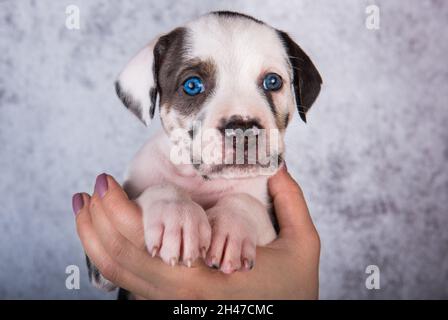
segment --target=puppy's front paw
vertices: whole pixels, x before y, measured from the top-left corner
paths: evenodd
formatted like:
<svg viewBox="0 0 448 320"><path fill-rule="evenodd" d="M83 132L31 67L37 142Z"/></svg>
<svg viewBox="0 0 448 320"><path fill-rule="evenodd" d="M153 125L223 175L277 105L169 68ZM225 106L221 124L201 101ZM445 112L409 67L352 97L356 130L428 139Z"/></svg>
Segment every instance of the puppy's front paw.
<svg viewBox="0 0 448 320"><path fill-rule="evenodd" d="M238 270L250 270L254 267L257 238L254 225L251 220L244 216L244 212L236 212L225 207L215 207L208 210L207 212L212 229L212 239L210 248L208 252L206 262L208 266L219 269L225 273L231 273Z"/></svg>
<svg viewBox="0 0 448 320"><path fill-rule="evenodd" d="M195 260L201 255L205 260L205 256L210 244L211 230L207 217L202 207L191 200L182 199L170 199L156 200L149 203L139 203L143 210L144 229L146 248L153 257L159 255L163 261L173 266L180 262L190 267Z"/></svg>

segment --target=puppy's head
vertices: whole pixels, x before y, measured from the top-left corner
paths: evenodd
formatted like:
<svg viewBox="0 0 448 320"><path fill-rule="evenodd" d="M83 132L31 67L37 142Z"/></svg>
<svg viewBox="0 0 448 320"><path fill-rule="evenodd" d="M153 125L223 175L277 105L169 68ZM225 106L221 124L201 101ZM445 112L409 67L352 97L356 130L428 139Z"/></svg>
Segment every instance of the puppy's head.
<svg viewBox="0 0 448 320"><path fill-rule="evenodd" d="M322 81L317 70L309 58L287 34L248 16L231 12L213 12L155 39L138 53L123 70L116 83L117 93L127 108L135 114L147 125L153 117L157 101L163 127L177 148L172 154L184 153L179 158L190 160L202 176L234 178L258 175L267 167L274 169L267 172L273 173L281 161L284 150L283 139L285 130L296 108L302 120L306 122L306 114L318 95Z"/></svg>

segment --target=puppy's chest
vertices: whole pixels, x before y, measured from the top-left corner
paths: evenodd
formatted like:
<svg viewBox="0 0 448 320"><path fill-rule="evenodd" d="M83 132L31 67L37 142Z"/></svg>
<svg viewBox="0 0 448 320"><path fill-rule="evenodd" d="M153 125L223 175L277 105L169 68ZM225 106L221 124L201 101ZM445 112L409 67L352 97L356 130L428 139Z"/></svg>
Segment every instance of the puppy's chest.
<svg viewBox="0 0 448 320"><path fill-rule="evenodd" d="M268 208L269 204L267 193L267 185L266 181L258 181L249 179L247 180L228 180L224 179L210 180L204 180L201 178L184 178L172 180L172 182L179 187L188 192L192 199L194 201L199 204L205 209L212 207L216 204L219 199L226 195L236 193L245 193L249 194L258 200Z"/></svg>
<svg viewBox="0 0 448 320"><path fill-rule="evenodd" d="M239 185L242 182L234 181L226 181L225 183L219 182L208 181L202 185L198 185L191 187L188 191L193 201L199 204L205 209L207 209L215 205L217 201L226 195L236 193L240 193L245 192L241 190ZM262 194L251 194L256 198L264 203Z"/></svg>

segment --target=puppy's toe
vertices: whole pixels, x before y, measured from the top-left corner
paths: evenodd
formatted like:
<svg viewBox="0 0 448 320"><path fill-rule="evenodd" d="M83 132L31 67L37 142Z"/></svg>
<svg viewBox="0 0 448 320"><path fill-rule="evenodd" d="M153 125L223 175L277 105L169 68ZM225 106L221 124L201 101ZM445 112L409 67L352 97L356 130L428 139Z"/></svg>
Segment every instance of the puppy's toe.
<svg viewBox="0 0 448 320"><path fill-rule="evenodd" d="M233 239L229 237L226 244L221 265L221 271L228 274L238 270L241 268L241 255L242 241L238 239Z"/></svg>
<svg viewBox="0 0 448 320"><path fill-rule="evenodd" d="M199 253L201 257L205 260L206 258L206 254L210 246L211 242L211 227L207 220L206 222L201 222L199 225Z"/></svg>
<svg viewBox="0 0 448 320"><path fill-rule="evenodd" d="M192 222L194 223L184 223L182 230L182 244L181 248L182 260L183 264L188 267L191 267L193 262L201 255L205 246L209 245L205 243L201 243L200 227L198 223Z"/></svg>
<svg viewBox="0 0 448 320"><path fill-rule="evenodd" d="M181 246L182 237L181 234L181 229L176 227L165 226L165 229L163 234L162 245L160 249L159 254L162 260L166 263L172 266L176 266L179 261Z"/></svg>
<svg viewBox="0 0 448 320"><path fill-rule="evenodd" d="M162 224L160 223L155 223L145 227L145 229L144 234L146 247L149 253L152 257L155 257L158 253L161 246L162 238L162 236L164 228Z"/></svg>
<svg viewBox="0 0 448 320"><path fill-rule="evenodd" d="M223 255L227 239L227 235L226 234L216 233L217 234L213 234L211 242L210 248L207 254L206 263L208 266L213 268L218 269L220 268Z"/></svg>
<svg viewBox="0 0 448 320"><path fill-rule="evenodd" d="M242 265L242 269L246 271L253 269L254 265L255 265L256 247L255 242L252 241L248 239L243 240L241 256Z"/></svg>

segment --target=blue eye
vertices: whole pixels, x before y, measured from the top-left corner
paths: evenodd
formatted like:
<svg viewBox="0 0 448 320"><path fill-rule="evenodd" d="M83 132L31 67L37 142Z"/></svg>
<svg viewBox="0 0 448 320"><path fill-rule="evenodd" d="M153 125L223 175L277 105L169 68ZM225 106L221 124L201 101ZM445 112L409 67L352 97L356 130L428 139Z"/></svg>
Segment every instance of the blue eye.
<svg viewBox="0 0 448 320"><path fill-rule="evenodd" d="M275 91L279 90L282 86L282 79L278 74L272 73L270 73L266 75L263 81L263 88L268 91Z"/></svg>
<svg viewBox="0 0 448 320"><path fill-rule="evenodd" d="M185 93L191 96L194 96L200 93L204 92L204 86L201 79L198 77L194 76L189 78L185 81L183 85L183 89Z"/></svg>

